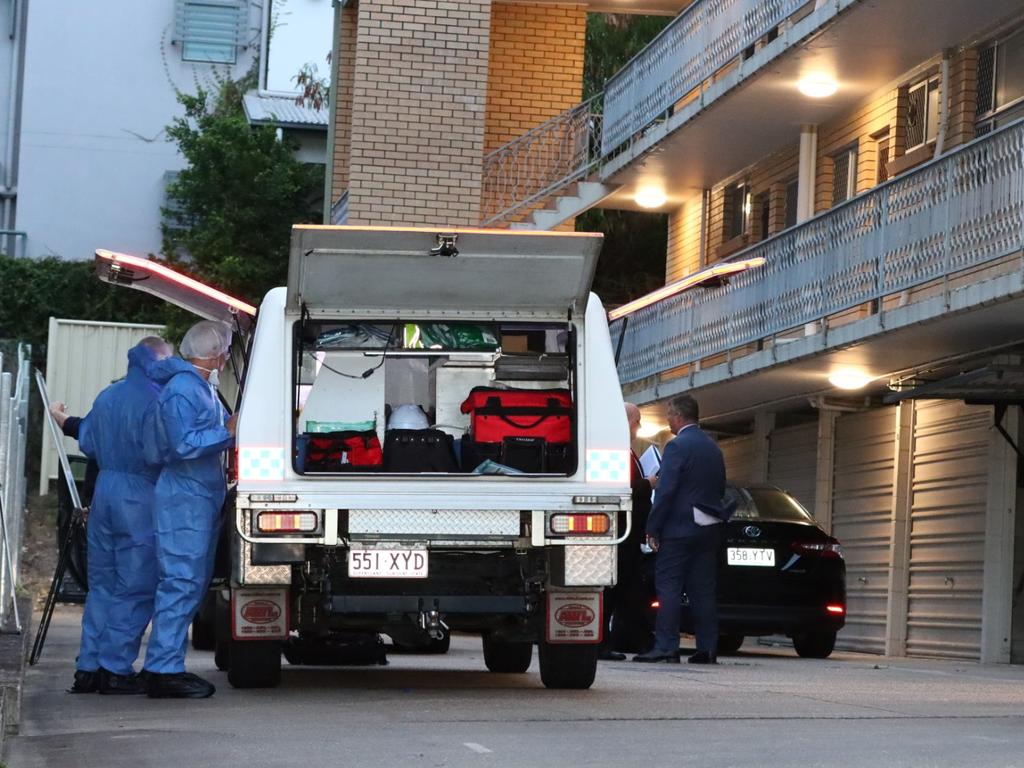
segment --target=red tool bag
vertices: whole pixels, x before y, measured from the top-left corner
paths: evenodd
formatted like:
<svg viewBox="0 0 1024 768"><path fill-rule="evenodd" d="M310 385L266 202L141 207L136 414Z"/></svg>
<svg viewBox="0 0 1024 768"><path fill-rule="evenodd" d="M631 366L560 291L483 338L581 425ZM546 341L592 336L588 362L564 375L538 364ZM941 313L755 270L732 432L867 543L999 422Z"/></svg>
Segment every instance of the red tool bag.
<svg viewBox="0 0 1024 768"><path fill-rule="evenodd" d="M571 417L573 412L570 391L563 389L533 390L475 387L461 406L461 411L471 415L470 431L471 439L478 443L500 443L506 438L515 437L542 438L548 443L569 443L572 439Z"/></svg>
<svg viewBox="0 0 1024 768"><path fill-rule="evenodd" d="M374 431L361 432L345 431L331 433L309 434L305 460L305 469L309 471L331 472L344 471L379 470L383 463L383 453L378 436Z"/></svg>

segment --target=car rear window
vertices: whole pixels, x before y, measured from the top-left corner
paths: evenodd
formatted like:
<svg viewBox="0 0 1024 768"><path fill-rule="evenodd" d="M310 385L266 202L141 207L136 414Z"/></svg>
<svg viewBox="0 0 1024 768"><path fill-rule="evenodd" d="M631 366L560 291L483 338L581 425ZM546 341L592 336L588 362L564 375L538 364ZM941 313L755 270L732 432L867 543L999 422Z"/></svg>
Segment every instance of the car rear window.
<svg viewBox="0 0 1024 768"><path fill-rule="evenodd" d="M769 520L787 522L808 522L813 520L810 514L790 495L780 490L767 488L728 488L725 497L726 501L737 500L737 507L732 519L755 520Z"/></svg>

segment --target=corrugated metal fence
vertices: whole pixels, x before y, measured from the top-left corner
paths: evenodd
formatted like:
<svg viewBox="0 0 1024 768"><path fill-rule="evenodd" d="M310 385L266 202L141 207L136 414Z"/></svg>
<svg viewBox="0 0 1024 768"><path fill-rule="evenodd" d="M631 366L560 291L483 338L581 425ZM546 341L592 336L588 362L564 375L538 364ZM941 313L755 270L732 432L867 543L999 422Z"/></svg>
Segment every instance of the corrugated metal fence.
<svg viewBox="0 0 1024 768"><path fill-rule="evenodd" d="M27 345L19 345L13 359L5 360L0 353L0 447L0 500L3 504L0 519L0 628L6 629L12 609L19 572L23 525L25 516L27 481L25 471L28 412L30 385L30 351Z"/></svg>

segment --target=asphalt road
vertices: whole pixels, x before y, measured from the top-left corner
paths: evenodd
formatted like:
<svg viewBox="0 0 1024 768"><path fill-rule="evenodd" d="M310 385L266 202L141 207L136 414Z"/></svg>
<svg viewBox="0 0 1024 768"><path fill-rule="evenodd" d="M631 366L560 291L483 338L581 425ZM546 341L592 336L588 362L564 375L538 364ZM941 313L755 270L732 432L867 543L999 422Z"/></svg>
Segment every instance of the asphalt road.
<svg viewBox="0 0 1024 768"><path fill-rule="evenodd" d="M213 666L212 653L193 653L189 668L217 683L217 696L201 702L64 694L72 675L80 610L60 608L42 661L27 674L21 734L8 740L4 759L10 768L184 768L192 766L357 766L371 768L398 766L534 767L667 765L712 768L731 766L914 766L1024 766L1024 668L836 654L827 661L802 660L782 649L751 648L715 667L657 666L602 662L595 685L590 691L562 692L544 690L534 665L525 675L496 675L485 672L478 638L454 637L451 653L441 657L392 655L388 667L362 668L285 667L280 689L236 692Z"/></svg>

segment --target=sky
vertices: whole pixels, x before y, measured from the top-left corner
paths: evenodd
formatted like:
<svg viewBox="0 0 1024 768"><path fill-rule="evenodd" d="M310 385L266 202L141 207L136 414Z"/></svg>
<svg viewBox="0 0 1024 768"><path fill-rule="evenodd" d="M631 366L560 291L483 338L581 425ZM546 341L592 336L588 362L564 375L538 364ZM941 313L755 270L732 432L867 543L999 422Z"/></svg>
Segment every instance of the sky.
<svg viewBox="0 0 1024 768"><path fill-rule="evenodd" d="M297 90L293 79L305 63L311 63L317 66L320 77L326 77L330 71L326 59L332 45L332 29L333 13L331 0L271 0L271 16L275 20L269 48L266 89L270 91L293 92Z"/></svg>

